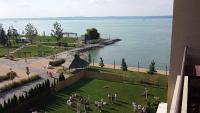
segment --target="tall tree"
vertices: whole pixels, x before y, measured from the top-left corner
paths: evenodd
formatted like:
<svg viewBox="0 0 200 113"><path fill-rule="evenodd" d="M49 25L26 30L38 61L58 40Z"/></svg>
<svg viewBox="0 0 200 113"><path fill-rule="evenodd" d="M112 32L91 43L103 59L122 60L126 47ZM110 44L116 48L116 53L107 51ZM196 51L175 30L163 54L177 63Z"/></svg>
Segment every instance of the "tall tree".
<svg viewBox="0 0 200 113"><path fill-rule="evenodd" d="M102 58L103 57L100 57L100 61L99 65L100 67L104 67L104 62Z"/></svg>
<svg viewBox="0 0 200 113"><path fill-rule="evenodd" d="M11 45L11 40L12 36L13 36L11 27L10 26L7 32L8 44L9 48ZM9 50L8 48L8 52L9 54Z"/></svg>
<svg viewBox="0 0 200 113"><path fill-rule="evenodd" d="M123 71L128 71L128 69L125 59L123 57L122 61L121 68Z"/></svg>
<svg viewBox="0 0 200 113"><path fill-rule="evenodd" d="M5 31L2 26L1 24L0 27L0 44L4 45L2 46L7 46L8 42L8 39L6 35Z"/></svg>
<svg viewBox="0 0 200 113"><path fill-rule="evenodd" d="M19 34L17 30L18 29L16 29L12 26L10 26L7 33L8 36L19 36Z"/></svg>
<svg viewBox="0 0 200 113"><path fill-rule="evenodd" d="M88 62L91 63L92 61L91 54L89 52L88 58Z"/></svg>
<svg viewBox="0 0 200 113"><path fill-rule="evenodd" d="M54 28L52 31L51 29L52 33L51 31L51 36L55 37L58 43L60 41L63 36L63 30L60 23L56 22L53 24Z"/></svg>
<svg viewBox="0 0 200 113"><path fill-rule="evenodd" d="M26 36L27 36L32 39L34 39L32 38L38 35L37 29L30 23L26 25L25 28L25 32Z"/></svg>
<svg viewBox="0 0 200 113"><path fill-rule="evenodd" d="M61 81L65 80L65 77L63 73L64 72L60 73L59 77L59 81Z"/></svg>
<svg viewBox="0 0 200 113"><path fill-rule="evenodd" d="M153 73L157 72L155 66L155 62L156 61L152 60L149 66L149 70L148 73L151 74L155 74Z"/></svg>
<svg viewBox="0 0 200 113"><path fill-rule="evenodd" d="M100 37L100 33L97 32L99 31L95 28L90 28L92 29L87 29L86 34L85 33L86 37L87 37L91 40L95 39L99 39Z"/></svg>

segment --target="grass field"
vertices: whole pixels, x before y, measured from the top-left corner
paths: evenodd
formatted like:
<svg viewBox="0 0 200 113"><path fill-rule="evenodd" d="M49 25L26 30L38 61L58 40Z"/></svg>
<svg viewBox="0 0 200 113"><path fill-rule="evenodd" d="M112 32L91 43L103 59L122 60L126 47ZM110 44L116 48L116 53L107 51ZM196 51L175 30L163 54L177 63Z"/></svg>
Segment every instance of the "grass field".
<svg viewBox="0 0 200 113"><path fill-rule="evenodd" d="M134 82L114 82L101 80L91 79L87 79L85 78L76 83L69 87L68 87L54 95L50 96L48 100L41 109L46 111L49 113L76 113L76 104L72 109L68 109L66 105L67 98L72 94L76 92L77 93L82 96L86 98L89 98L91 104L90 105L91 109L90 113L99 113L94 105L94 100L99 100L103 97L105 101L108 101L107 96L108 93L113 94L117 91L119 99L113 104L109 104L104 107L104 113L132 113L132 108L131 104L133 100L134 101L142 105L146 105L147 103L144 96L142 95L146 87L149 91L149 99L155 97L153 96L160 97L160 98L162 102L166 102L167 90L167 77L163 76L158 75L154 76L160 81L158 82L165 82L159 85L161 86L155 86L141 83L140 80L145 79L149 80L145 74L141 73L131 72L127 72L129 73L128 75L134 77L132 78L137 78L138 83L137 84L133 81ZM109 88L104 88L107 87Z"/></svg>
<svg viewBox="0 0 200 113"><path fill-rule="evenodd" d="M32 52L32 55L35 56L40 56L39 54L41 54L41 53L38 54L38 51L42 51L42 55L43 54L46 55L50 55L55 52L53 51L56 49L52 48L53 47L55 47L57 42L56 38L49 36L37 36L33 38L33 44L32 44L28 47L23 49L17 53L15 53L15 56L18 57L18 53L23 52ZM15 50L21 46L25 44L21 43L14 43L13 39L12 41L11 39L12 45L10 48L3 46L0 45L0 56L4 56L4 55L9 53L7 52L11 52ZM61 40L62 43L68 43L66 44L70 47L68 48L75 47L77 43L77 38L65 37L64 36ZM65 50L61 48L59 48L57 52L61 52ZM36 47L35 45L39 45L37 44L41 45L40 47ZM21 55L19 56L24 57L25 56ZM24 36L20 36L18 37L22 37ZM51 47L47 47L47 46L51 46Z"/></svg>
<svg viewBox="0 0 200 113"><path fill-rule="evenodd" d="M33 38L33 42L57 42L56 38L55 38L51 36L38 36ZM64 38L61 38L61 42L66 43L76 43L77 42L77 38L66 37L62 37Z"/></svg>
<svg viewBox="0 0 200 113"><path fill-rule="evenodd" d="M125 72L119 69L115 69L114 71L114 69L106 68L95 67L91 66L91 67L86 69L86 70L96 72L110 73L113 74L127 78L127 81L130 81L136 84L146 84L153 85L166 88L167 86L167 76L158 74L152 75L150 75L146 73L135 72L129 71Z"/></svg>
<svg viewBox="0 0 200 113"><path fill-rule="evenodd" d="M23 49L15 53L16 58L17 57L21 57L21 58L25 57L24 53L22 52L31 52L33 58L33 56L46 56L55 54L56 51L58 53L66 50L62 48L58 48L55 52L55 48L51 47L49 47L41 45L40 46L34 45L28 45L30 46L26 47ZM28 53L28 55L27 58L29 55Z"/></svg>
<svg viewBox="0 0 200 113"><path fill-rule="evenodd" d="M11 47L8 47L10 48L0 45L0 56L8 54L8 50L10 52L20 47L22 44L15 44Z"/></svg>

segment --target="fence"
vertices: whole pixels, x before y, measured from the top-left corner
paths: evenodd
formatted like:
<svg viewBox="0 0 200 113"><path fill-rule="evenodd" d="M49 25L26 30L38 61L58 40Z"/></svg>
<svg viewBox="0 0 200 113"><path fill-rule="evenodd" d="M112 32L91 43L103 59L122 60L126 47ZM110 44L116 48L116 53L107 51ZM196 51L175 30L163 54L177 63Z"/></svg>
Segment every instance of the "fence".
<svg viewBox="0 0 200 113"><path fill-rule="evenodd" d="M144 63L142 64L141 62L137 62L137 63L132 65L128 65L128 70L132 71L141 72L147 72L149 69L150 63L151 63L150 61L149 65L145 65ZM159 74L168 75L169 75L169 65L167 64L164 65L164 64L159 65L155 64L155 68ZM114 63L104 63L104 64L106 68L119 69L121 68L121 64L118 63L118 65L114 59L113 62ZM91 66L99 66L99 63L95 62L94 58L93 60L92 58Z"/></svg>

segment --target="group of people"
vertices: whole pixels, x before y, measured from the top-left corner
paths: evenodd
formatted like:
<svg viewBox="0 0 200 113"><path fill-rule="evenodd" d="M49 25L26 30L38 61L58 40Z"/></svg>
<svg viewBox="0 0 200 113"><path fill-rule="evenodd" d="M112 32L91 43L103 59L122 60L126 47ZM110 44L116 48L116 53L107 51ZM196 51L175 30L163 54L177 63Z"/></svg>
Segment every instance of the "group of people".
<svg viewBox="0 0 200 113"><path fill-rule="evenodd" d="M80 113L81 111L81 105L84 105L84 113L88 113L89 109L89 100L81 96L79 96L75 93L71 95L70 95L68 99L67 100L67 104L68 108L71 108L73 103L76 104L76 109L77 113Z"/></svg>
<svg viewBox="0 0 200 113"><path fill-rule="evenodd" d="M71 109L72 105L76 105L76 109L77 113L80 113L81 111L81 105L85 106L84 107L84 113L88 113L90 111L89 104L90 106L89 99L87 98L85 98L76 94L75 92L74 94L70 95L68 99L67 100L67 105L69 109L70 107ZM113 93L115 94L110 94L106 95L108 96L108 102L106 101L102 98L99 100L94 101L94 104L99 112L102 112L104 106L108 104L108 103L113 104L114 102L115 101L116 101L118 96L117 93ZM137 103L133 101L132 104L133 112L136 113L147 113L146 111L146 107L138 104Z"/></svg>
<svg viewBox="0 0 200 113"><path fill-rule="evenodd" d="M53 75L51 71L47 71L47 76L52 77L53 77Z"/></svg>
<svg viewBox="0 0 200 113"><path fill-rule="evenodd" d="M85 106L84 107L84 113L88 113L90 109L89 106L90 104L88 98L87 99L83 97L78 95L75 93L71 95L70 95L67 100L67 103L68 109L74 107L71 105L76 105L76 109L77 113L80 113L81 111L81 105ZM108 102L104 101L104 100L102 97L101 100L97 101L94 101L94 105L96 106L97 110L99 110L99 112L102 112L104 106L108 104L106 103L112 103L110 104L115 103L113 102L117 100L117 93L113 93L115 94L108 94Z"/></svg>
<svg viewBox="0 0 200 113"><path fill-rule="evenodd" d="M98 109L101 113L103 108L103 107L108 104L107 103L106 101L105 102L103 98L102 97L100 101L95 101L94 103L97 108L97 111ZM109 103L113 104L115 100L116 102L117 98L117 93L111 94L108 93L108 96L107 94L109 102L108 103Z"/></svg>
<svg viewBox="0 0 200 113"><path fill-rule="evenodd" d="M148 113L146 111L146 107L138 104L136 102L132 102L133 112L136 113Z"/></svg>
<svg viewBox="0 0 200 113"><path fill-rule="evenodd" d="M108 99L110 103L112 103L117 100L117 93L113 93L115 94L108 94Z"/></svg>
<svg viewBox="0 0 200 113"><path fill-rule="evenodd" d="M94 103L98 111L99 110L101 112L102 112L103 106L107 104L104 100L103 98L99 101L95 101Z"/></svg>

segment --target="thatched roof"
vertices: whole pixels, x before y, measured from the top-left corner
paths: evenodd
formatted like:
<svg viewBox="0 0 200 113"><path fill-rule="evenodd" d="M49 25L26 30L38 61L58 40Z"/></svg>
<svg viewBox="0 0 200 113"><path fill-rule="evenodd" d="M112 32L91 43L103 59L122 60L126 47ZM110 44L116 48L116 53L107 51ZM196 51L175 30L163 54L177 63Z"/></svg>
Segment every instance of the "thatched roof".
<svg viewBox="0 0 200 113"><path fill-rule="evenodd" d="M81 59L79 55L75 55L74 59L73 60L69 66L70 70L72 68L84 68L90 65L89 64L87 61L86 61L82 59Z"/></svg>

